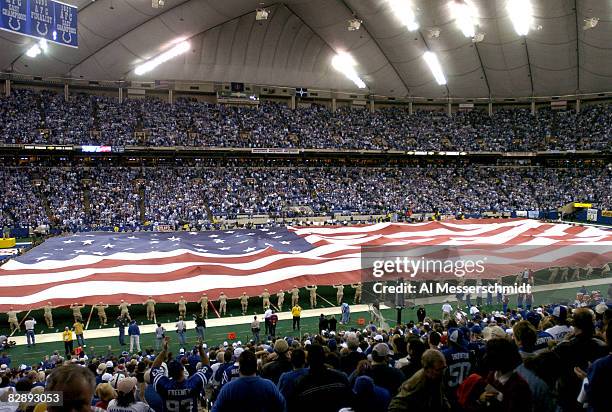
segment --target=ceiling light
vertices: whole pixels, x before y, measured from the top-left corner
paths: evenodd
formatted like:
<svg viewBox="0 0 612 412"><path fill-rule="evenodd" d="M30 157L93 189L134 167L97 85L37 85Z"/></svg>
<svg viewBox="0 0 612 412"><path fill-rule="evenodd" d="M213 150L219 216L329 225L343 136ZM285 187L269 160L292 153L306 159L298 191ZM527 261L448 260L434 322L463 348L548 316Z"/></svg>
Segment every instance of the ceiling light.
<svg viewBox="0 0 612 412"><path fill-rule="evenodd" d="M359 30L362 23L362 20L355 18L353 19L348 20L348 25L347 30L350 31L355 31Z"/></svg>
<svg viewBox="0 0 612 412"><path fill-rule="evenodd" d="M469 0L453 0L449 4L456 23L465 37L472 38L476 34L475 27L477 24L478 13L476 8Z"/></svg>
<svg viewBox="0 0 612 412"><path fill-rule="evenodd" d="M472 38L472 42L474 43L478 43L483 41L485 36L485 33L476 33Z"/></svg>
<svg viewBox="0 0 612 412"><path fill-rule="evenodd" d="M262 9L256 9L256 21L267 20L269 15L269 11L266 9L264 8L260 8Z"/></svg>
<svg viewBox="0 0 612 412"><path fill-rule="evenodd" d="M338 71L342 73L349 79L355 83L358 88L366 88L366 86L362 79L359 77L355 69L356 63L352 56L345 52L341 52L332 58L332 66Z"/></svg>
<svg viewBox="0 0 612 412"><path fill-rule="evenodd" d="M429 38L434 39L438 39L441 33L441 32L440 28L436 27L435 27L428 29L429 34Z"/></svg>
<svg viewBox="0 0 612 412"><path fill-rule="evenodd" d="M533 20L533 9L530 0L508 0L507 5L507 9L509 16L518 35L523 36L527 35L532 24Z"/></svg>
<svg viewBox="0 0 612 412"><path fill-rule="evenodd" d="M174 58L186 52L190 49L190 45L188 41L184 41L177 44L170 49L136 67L134 71L136 75L141 75L146 73L154 69L165 62Z"/></svg>
<svg viewBox="0 0 612 412"><path fill-rule="evenodd" d="M438 59L435 53L428 51L424 53L423 57L430 69L435 79L439 85L446 85L446 80L440 64Z"/></svg>
<svg viewBox="0 0 612 412"><path fill-rule="evenodd" d="M418 29L420 24L416 21L416 17L408 1L406 0L387 0L393 12L400 21L407 27L409 31L414 31Z"/></svg>
<svg viewBox="0 0 612 412"><path fill-rule="evenodd" d="M33 58L36 57L42 53L46 53L48 49L48 43L46 39L40 39L39 42L31 46L26 52L26 56Z"/></svg>
<svg viewBox="0 0 612 412"><path fill-rule="evenodd" d="M599 18L597 17L590 17L592 18L588 18L584 19L584 23L583 30L588 30L593 28L596 27L599 21Z"/></svg>

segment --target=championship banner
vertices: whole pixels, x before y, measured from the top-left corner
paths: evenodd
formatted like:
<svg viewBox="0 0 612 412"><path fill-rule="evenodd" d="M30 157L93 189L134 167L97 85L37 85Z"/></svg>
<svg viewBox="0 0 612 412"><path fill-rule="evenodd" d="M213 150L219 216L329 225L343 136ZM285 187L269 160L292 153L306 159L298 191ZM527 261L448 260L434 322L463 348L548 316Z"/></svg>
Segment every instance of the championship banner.
<svg viewBox="0 0 612 412"><path fill-rule="evenodd" d="M602 210L601 212L601 216L604 217L612 217L612 210Z"/></svg>
<svg viewBox="0 0 612 412"><path fill-rule="evenodd" d="M597 220L598 210L589 208L588 210L587 208L587 221L591 221L596 222Z"/></svg>
<svg viewBox="0 0 612 412"><path fill-rule="evenodd" d="M77 26L77 17L78 11L77 7L53 0L0 0L0 29L23 35L40 39L71 47L78 47Z"/></svg>

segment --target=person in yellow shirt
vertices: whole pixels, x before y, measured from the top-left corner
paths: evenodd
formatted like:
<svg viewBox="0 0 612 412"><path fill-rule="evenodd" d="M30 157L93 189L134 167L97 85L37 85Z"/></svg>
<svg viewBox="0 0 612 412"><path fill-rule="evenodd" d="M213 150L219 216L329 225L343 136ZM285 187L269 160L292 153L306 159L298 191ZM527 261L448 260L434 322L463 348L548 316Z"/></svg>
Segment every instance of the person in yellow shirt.
<svg viewBox="0 0 612 412"><path fill-rule="evenodd" d="M302 308L296 303L293 307L291 311L293 318L293 330L296 330L296 326L297 324L297 329L300 330L300 320Z"/></svg>
<svg viewBox="0 0 612 412"><path fill-rule="evenodd" d="M82 347L82 349L86 347L83 334L84 332L84 324L83 326L82 321L79 317L73 326L77 341L77 345Z"/></svg>
<svg viewBox="0 0 612 412"><path fill-rule="evenodd" d="M65 347L65 353L67 358L69 358L73 350L73 338L72 331L68 328L70 327L66 326L64 331L62 334Z"/></svg>

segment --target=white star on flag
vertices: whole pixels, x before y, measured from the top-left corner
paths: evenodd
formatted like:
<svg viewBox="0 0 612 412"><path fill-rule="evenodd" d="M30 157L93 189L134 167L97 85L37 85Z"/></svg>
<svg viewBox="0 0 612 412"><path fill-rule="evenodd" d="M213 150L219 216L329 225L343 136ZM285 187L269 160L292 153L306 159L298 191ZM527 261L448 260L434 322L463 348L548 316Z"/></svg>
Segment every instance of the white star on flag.
<svg viewBox="0 0 612 412"><path fill-rule="evenodd" d="M204 253L209 251L206 249L197 248L196 251Z"/></svg>
<svg viewBox="0 0 612 412"><path fill-rule="evenodd" d="M93 240L85 240L81 242L83 243L81 244L86 245L90 245L95 241Z"/></svg>
<svg viewBox="0 0 612 412"><path fill-rule="evenodd" d="M115 245L108 243L102 246L106 249L113 248L114 248Z"/></svg>
<svg viewBox="0 0 612 412"><path fill-rule="evenodd" d="M135 236L129 236L128 239L135 240L139 238Z"/></svg>
<svg viewBox="0 0 612 412"><path fill-rule="evenodd" d="M53 250L58 251L62 251L65 249L63 248L56 248Z"/></svg>
<svg viewBox="0 0 612 412"><path fill-rule="evenodd" d="M196 243L193 245L197 247L201 247L206 246L198 243Z"/></svg>
<svg viewBox="0 0 612 412"><path fill-rule="evenodd" d="M243 240L236 243L240 244L245 243L249 241L245 239L246 240Z"/></svg>
<svg viewBox="0 0 612 412"><path fill-rule="evenodd" d="M290 241L280 241L281 244L283 244L287 245L291 243Z"/></svg>
<svg viewBox="0 0 612 412"><path fill-rule="evenodd" d="M250 232L252 233L248 233L245 235L249 236L252 236L256 234L254 233Z"/></svg>
<svg viewBox="0 0 612 412"><path fill-rule="evenodd" d="M48 258L48 256L39 256L41 257L37 257L36 260L36 261L40 261Z"/></svg>
<svg viewBox="0 0 612 412"><path fill-rule="evenodd" d="M156 244L160 242L155 240L154 241L150 241L150 244Z"/></svg>
<svg viewBox="0 0 612 412"><path fill-rule="evenodd" d="M126 251L132 250L135 248L129 247L122 250Z"/></svg>
<svg viewBox="0 0 612 412"><path fill-rule="evenodd" d="M266 232L270 230L266 228L262 228L263 229L259 229L261 230L259 231Z"/></svg>
<svg viewBox="0 0 612 412"><path fill-rule="evenodd" d="M296 250L292 250L288 252L292 254L297 254L301 252Z"/></svg>
<svg viewBox="0 0 612 412"><path fill-rule="evenodd" d="M221 250L228 250L231 248L229 247L221 247L217 249Z"/></svg>
<svg viewBox="0 0 612 412"><path fill-rule="evenodd" d="M215 234L211 234L213 235L210 235L207 237L212 238L216 238L219 236Z"/></svg>
<svg viewBox="0 0 612 412"><path fill-rule="evenodd" d="M216 243L223 243L226 241L222 239L214 239L213 242Z"/></svg>
<svg viewBox="0 0 612 412"><path fill-rule="evenodd" d="M95 237L95 235L91 234L88 234L84 236L88 237Z"/></svg>
<svg viewBox="0 0 612 412"><path fill-rule="evenodd" d="M83 250L79 249L80 250L75 250L75 253L84 253L87 251Z"/></svg>
<svg viewBox="0 0 612 412"><path fill-rule="evenodd" d="M75 241L70 239L68 240L63 241L63 243L67 244L74 243L75 243Z"/></svg>
<svg viewBox="0 0 612 412"><path fill-rule="evenodd" d="M247 253L255 250L255 248L253 247L249 247L243 251L246 252L247 252Z"/></svg>
<svg viewBox="0 0 612 412"><path fill-rule="evenodd" d="M193 232L189 232L190 235L196 235L199 233L195 232L191 231Z"/></svg>
<svg viewBox="0 0 612 412"><path fill-rule="evenodd" d="M169 238L167 238L167 239L174 242L175 241L180 241L181 239L177 237L173 236Z"/></svg>
<svg viewBox="0 0 612 412"><path fill-rule="evenodd" d="M96 255L101 256L105 255L105 252L93 252L92 254Z"/></svg>
<svg viewBox="0 0 612 412"><path fill-rule="evenodd" d="M277 233L275 232L269 232L268 234L272 235Z"/></svg>
<svg viewBox="0 0 612 412"><path fill-rule="evenodd" d="M232 234L236 232L233 231L227 231L223 233L227 234Z"/></svg>
<svg viewBox="0 0 612 412"><path fill-rule="evenodd" d="M266 246L273 247L273 245L269 243L268 244L267 242L263 244Z"/></svg>
<svg viewBox="0 0 612 412"><path fill-rule="evenodd" d="M280 235L276 235L278 236L274 236L273 239L278 239L284 237Z"/></svg>

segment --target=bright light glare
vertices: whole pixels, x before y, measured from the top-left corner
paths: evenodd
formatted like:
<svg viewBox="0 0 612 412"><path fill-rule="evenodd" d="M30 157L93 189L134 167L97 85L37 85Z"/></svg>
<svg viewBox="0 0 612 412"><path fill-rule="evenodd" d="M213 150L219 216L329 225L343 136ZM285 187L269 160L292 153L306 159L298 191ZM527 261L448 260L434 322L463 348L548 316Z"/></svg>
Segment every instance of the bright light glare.
<svg viewBox="0 0 612 412"><path fill-rule="evenodd" d="M352 56L345 52L341 52L334 56L332 60L332 65L334 69L342 73L349 79L355 83L358 88L366 88L366 85L363 81L358 75L355 69L356 63Z"/></svg>
<svg viewBox="0 0 612 412"><path fill-rule="evenodd" d="M191 48L189 42L184 41L177 44L173 47L157 56L140 65L135 68L135 75L141 75L151 71L160 65L186 52Z"/></svg>
<svg viewBox="0 0 612 412"><path fill-rule="evenodd" d="M47 40L43 38L44 39L40 39L39 44L40 49L44 52L46 53L48 49L48 45Z"/></svg>
<svg viewBox="0 0 612 412"><path fill-rule="evenodd" d="M530 0L508 0L507 5L509 16L518 35L522 36L527 35L533 20L533 8Z"/></svg>
<svg viewBox="0 0 612 412"><path fill-rule="evenodd" d="M423 54L423 56L433 75L439 85L446 85L446 80L442 70L441 66L437 57L435 53L428 51Z"/></svg>
<svg viewBox="0 0 612 412"><path fill-rule="evenodd" d="M456 23L464 35L466 37L471 38L475 36L475 27L477 24L478 13L476 8L469 0L453 0L450 4L451 11L455 19Z"/></svg>
<svg viewBox="0 0 612 412"><path fill-rule="evenodd" d="M408 0L387 0L393 12L400 21L407 27L409 31L414 31L418 29L420 24L416 21L416 17L410 5Z"/></svg>
<svg viewBox="0 0 612 412"><path fill-rule="evenodd" d="M33 58L38 56L39 55L44 52L46 53L48 49L48 44L46 39L40 39L40 41L36 44L32 45L26 52L26 56Z"/></svg>

